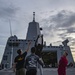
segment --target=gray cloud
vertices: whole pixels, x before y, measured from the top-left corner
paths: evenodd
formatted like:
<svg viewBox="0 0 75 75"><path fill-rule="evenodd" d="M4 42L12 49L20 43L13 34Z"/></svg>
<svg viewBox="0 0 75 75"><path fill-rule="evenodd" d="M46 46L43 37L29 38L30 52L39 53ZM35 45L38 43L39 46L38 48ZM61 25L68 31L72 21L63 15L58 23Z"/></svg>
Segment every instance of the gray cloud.
<svg viewBox="0 0 75 75"><path fill-rule="evenodd" d="M15 9L11 7L6 7L4 8L0 8L0 17L4 18L8 17L6 18L14 16L16 9Z"/></svg>
<svg viewBox="0 0 75 75"><path fill-rule="evenodd" d="M0 3L0 18L8 19L9 18L15 17L16 11L19 9L16 7L12 4L9 2L8 4L8 1L5 1L1 0Z"/></svg>
<svg viewBox="0 0 75 75"><path fill-rule="evenodd" d="M67 33L75 33L75 27L72 27L67 29Z"/></svg>
<svg viewBox="0 0 75 75"><path fill-rule="evenodd" d="M55 39L54 38L55 42L52 43L57 45L59 44L62 44L62 41L66 39L69 39L69 43L68 43L71 47L71 49L75 49L74 45L75 47L75 38L74 38L71 36L69 35L73 33L74 35L75 31L75 12L65 10L61 10L63 11L60 11L52 15L50 14L48 18L44 19L43 18L41 22L42 22L43 29L43 33L45 37L50 37L50 40L53 40L54 37ZM58 39L57 37L58 35Z"/></svg>
<svg viewBox="0 0 75 75"><path fill-rule="evenodd" d="M74 33L75 31L75 12L68 11L64 10L61 11L56 14L51 16L45 20L42 21L44 21L44 25L43 28L48 31L50 32L53 31L57 31L55 32L59 31L63 31L62 35L65 33L66 36L66 33ZM58 32L58 33L62 34L59 32Z"/></svg>
<svg viewBox="0 0 75 75"><path fill-rule="evenodd" d="M8 38L9 35L10 37L10 30L9 23L9 19L14 19L18 10L20 9L12 4L11 5L11 1L7 0L0 0L0 46L1 44L0 48L4 48L1 46L5 46L6 42Z"/></svg>
<svg viewBox="0 0 75 75"><path fill-rule="evenodd" d="M65 11L67 10L63 10L57 13L57 14L52 16L51 22L55 23L57 27L62 28L60 27L64 28L67 28L72 27L75 23L75 12Z"/></svg>

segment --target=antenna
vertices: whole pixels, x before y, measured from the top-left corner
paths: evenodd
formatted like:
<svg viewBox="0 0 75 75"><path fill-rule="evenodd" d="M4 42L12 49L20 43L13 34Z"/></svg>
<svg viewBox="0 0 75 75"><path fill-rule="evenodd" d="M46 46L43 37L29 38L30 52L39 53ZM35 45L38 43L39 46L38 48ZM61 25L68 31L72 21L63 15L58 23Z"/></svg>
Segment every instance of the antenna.
<svg viewBox="0 0 75 75"><path fill-rule="evenodd" d="M33 12L33 21L35 21L35 12Z"/></svg>
<svg viewBox="0 0 75 75"><path fill-rule="evenodd" d="M13 58L13 40L11 41L12 45L10 53L10 68L12 68ZM12 33L11 24L11 22L9 18L9 22L10 30L10 34L12 37Z"/></svg>
<svg viewBox="0 0 75 75"><path fill-rule="evenodd" d="M12 37L12 33L11 24L11 22L9 18L9 22L10 30L10 34Z"/></svg>

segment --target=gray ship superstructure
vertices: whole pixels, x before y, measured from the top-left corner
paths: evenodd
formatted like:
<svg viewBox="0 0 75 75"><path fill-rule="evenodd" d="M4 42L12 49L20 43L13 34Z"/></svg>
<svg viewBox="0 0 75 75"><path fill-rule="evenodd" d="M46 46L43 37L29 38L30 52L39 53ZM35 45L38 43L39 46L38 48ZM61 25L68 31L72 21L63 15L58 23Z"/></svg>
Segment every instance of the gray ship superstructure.
<svg viewBox="0 0 75 75"><path fill-rule="evenodd" d="M17 55L17 51L18 49L22 49L24 52L27 48L29 40L30 42L31 40L31 46L30 49L34 46L35 42L36 39L39 34L41 36L42 35L41 32L42 28L39 27L39 23L35 21L35 12L33 12L33 21L29 23L27 34L26 39L18 39L18 37L16 35L12 36L9 37L7 41L7 42L3 56L1 63L1 67L2 69L7 68L11 68L13 64L14 60L14 59ZM68 58L69 63L70 62L74 62L71 51L70 47L67 45L69 41L68 40L67 38L66 40L62 42L62 45L56 46L52 46L52 44L49 45L51 46L46 46L46 45L44 42L42 53L42 57L45 64L45 67L57 67L57 66L59 62L60 57L62 56L64 51L67 51L69 53ZM41 43L42 41L40 37L38 42ZM30 50L29 50L28 54L30 54Z"/></svg>

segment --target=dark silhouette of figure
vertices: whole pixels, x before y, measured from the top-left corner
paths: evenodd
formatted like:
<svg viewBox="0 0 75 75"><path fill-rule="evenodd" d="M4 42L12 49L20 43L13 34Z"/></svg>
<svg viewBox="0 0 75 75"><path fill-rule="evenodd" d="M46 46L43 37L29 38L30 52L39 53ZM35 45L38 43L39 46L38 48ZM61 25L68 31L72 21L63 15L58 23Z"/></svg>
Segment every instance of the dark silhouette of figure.
<svg viewBox="0 0 75 75"><path fill-rule="evenodd" d="M43 62L42 58L42 54L43 44L43 35L40 36L39 34L35 42L35 46L36 50L35 54L40 57ZM42 67L38 62L38 66L40 71L40 75L43 75L43 71ZM41 44L39 43L38 42L39 38L41 38Z"/></svg>
<svg viewBox="0 0 75 75"><path fill-rule="evenodd" d="M41 53L43 48L43 35L39 36L39 34L35 42L35 46L36 50L35 54L39 56L40 57L41 57ZM42 42L41 43L41 44L37 42L39 41L37 40L41 37Z"/></svg>

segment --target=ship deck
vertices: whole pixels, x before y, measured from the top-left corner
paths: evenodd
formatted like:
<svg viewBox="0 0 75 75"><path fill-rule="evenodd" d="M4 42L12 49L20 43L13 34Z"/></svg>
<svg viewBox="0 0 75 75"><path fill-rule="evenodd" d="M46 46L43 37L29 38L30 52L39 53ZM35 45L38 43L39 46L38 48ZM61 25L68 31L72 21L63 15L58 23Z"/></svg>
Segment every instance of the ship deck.
<svg viewBox="0 0 75 75"><path fill-rule="evenodd" d="M43 71L43 75L58 75L57 72L57 68L44 68ZM15 75L15 74L12 70L8 70L4 69L6 70L0 70L0 75ZM75 75L75 68L69 68L66 70L67 74L65 75ZM37 75L41 75L39 73L39 68L38 71Z"/></svg>

